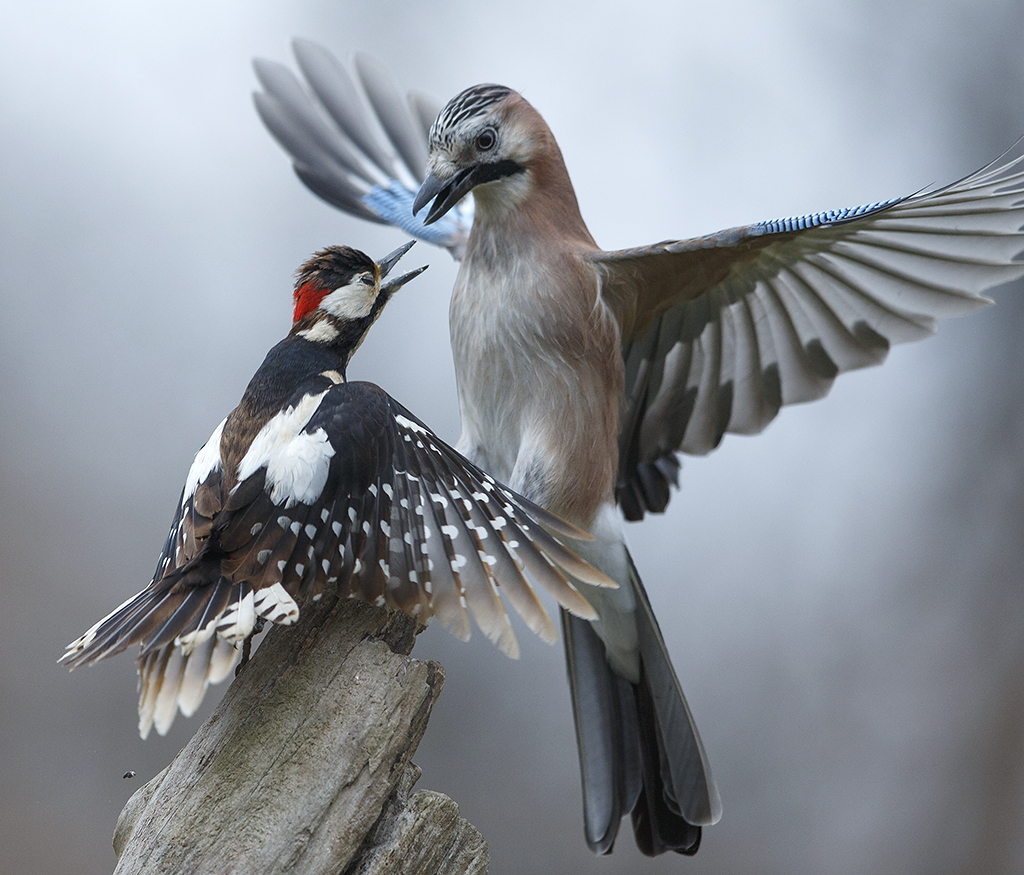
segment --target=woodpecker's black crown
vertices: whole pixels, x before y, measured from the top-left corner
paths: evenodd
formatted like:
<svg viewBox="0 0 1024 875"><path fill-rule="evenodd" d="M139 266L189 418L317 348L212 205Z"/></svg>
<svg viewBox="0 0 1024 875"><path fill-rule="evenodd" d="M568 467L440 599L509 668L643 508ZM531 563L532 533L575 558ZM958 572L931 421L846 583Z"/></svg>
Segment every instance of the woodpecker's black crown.
<svg viewBox="0 0 1024 875"><path fill-rule="evenodd" d="M327 247L315 253L300 267L296 274L295 287L297 292L304 284L312 284L319 289L334 289L348 284L356 276L361 273L369 273L374 279L378 279L379 266L365 253L352 247L335 245Z"/></svg>

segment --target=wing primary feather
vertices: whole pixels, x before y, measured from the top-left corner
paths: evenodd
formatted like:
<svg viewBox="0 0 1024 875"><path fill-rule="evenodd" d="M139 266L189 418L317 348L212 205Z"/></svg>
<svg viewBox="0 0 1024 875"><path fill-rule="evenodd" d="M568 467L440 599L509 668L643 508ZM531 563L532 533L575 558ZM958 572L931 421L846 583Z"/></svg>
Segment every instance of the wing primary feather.
<svg viewBox="0 0 1024 875"><path fill-rule="evenodd" d="M829 355L841 372L880 363L887 356L889 345L878 333L871 334L857 333L853 326L848 326L820 292L796 270L779 271L779 280L787 285L794 299L800 303L808 319L813 325L813 331L821 340Z"/></svg>
<svg viewBox="0 0 1024 875"><path fill-rule="evenodd" d="M339 173L333 172L329 175L319 170L296 161L293 165L294 171L301 181L316 195L329 204L356 217L379 224L391 224L389 220L377 214L366 205L366 199L369 195L350 182Z"/></svg>
<svg viewBox="0 0 1024 875"><path fill-rule="evenodd" d="M834 304L838 303L837 294L847 299L847 309L851 298L859 303L856 310L883 337L890 343L908 342L930 336L938 330L935 319L925 314L915 314L887 303L847 277L834 262L823 258L814 258L792 268L805 282L814 286ZM819 281L815 282L807 276L813 271L820 275Z"/></svg>
<svg viewBox="0 0 1024 875"><path fill-rule="evenodd" d="M693 360L699 364L696 399L683 436L681 447L685 452L700 455L708 453L716 448L722 437L728 417L723 418L722 379L724 335L722 320L723 295L720 290L714 290L707 296L708 316L707 324L693 343L695 353ZM731 407L731 394L725 400L725 406Z"/></svg>
<svg viewBox="0 0 1024 875"><path fill-rule="evenodd" d="M216 638L215 632L216 622L227 608L232 592L232 584L226 579L222 577L217 580L208 594L202 611L195 619L193 629L186 629L178 636L178 640L186 651L190 648L212 638Z"/></svg>
<svg viewBox="0 0 1024 875"><path fill-rule="evenodd" d="M409 103L414 115L420 124L424 141L428 140L430 130L442 107L440 103L431 96L421 92L413 91L408 94Z"/></svg>
<svg viewBox="0 0 1024 875"><path fill-rule="evenodd" d="M445 460L447 466L456 465L463 477L471 478L474 483L485 489L495 489L518 505L526 514L543 527L570 539L586 541L592 541L593 537L590 533L576 526L499 483L459 454L451 447L435 437L434 448L440 458ZM405 416L411 416L406 411Z"/></svg>
<svg viewBox="0 0 1024 875"><path fill-rule="evenodd" d="M481 561L494 586L499 586L513 607L533 632L549 643L557 641L557 630L533 589L523 576L521 569L507 550L506 529L511 528L516 532L516 522L503 513L493 494L473 470L468 468L460 472L465 479L463 499L467 525L472 529Z"/></svg>
<svg viewBox="0 0 1024 875"><path fill-rule="evenodd" d="M303 39L292 43L299 68L309 84L309 93L284 66L260 59L254 62L256 74L265 91L254 95L255 108L271 134L293 159L293 167L302 182L317 196L341 210L368 221L397 226L416 237L448 250L456 261L463 257L472 220L472 196L468 196L439 221L428 226L412 215L411 207L417 190L426 174L428 132L439 107L436 101L418 93L403 99L380 62L359 53L353 59L354 76L324 47Z"/></svg>
<svg viewBox="0 0 1024 875"><path fill-rule="evenodd" d="M431 587L431 602L433 611L451 631L463 640L468 640L470 633L469 613L459 577L452 570L454 552L444 531L446 519L429 495L431 491L425 479L433 476L429 469L424 470L423 459L417 454L418 478L414 483L418 496L418 507L422 509L425 525L429 531L425 534Z"/></svg>
<svg viewBox="0 0 1024 875"><path fill-rule="evenodd" d="M86 661L93 663L107 657L121 652L146 634L146 622L159 608L163 600L163 593L152 589L148 589L138 594L131 609L111 621L110 625L99 635L89 647L87 660L79 660L76 664ZM86 656L84 651L80 656Z"/></svg>
<svg viewBox="0 0 1024 875"><path fill-rule="evenodd" d="M421 470L429 473L435 490L429 497L434 506L436 514L445 520L441 531L451 550L451 569L459 584L469 612L485 635L512 659L519 656L519 647L504 607L478 554L476 544L463 516L464 506L454 468L448 465L439 451L440 441L428 429L422 436L423 450L420 454Z"/></svg>
<svg viewBox="0 0 1024 875"><path fill-rule="evenodd" d="M209 594L203 591L206 587L194 587L182 595L180 603L167 617L163 623L149 634L141 644L141 655L151 650L159 648L177 639L184 633L191 631L193 624L201 618L204 606ZM167 595L165 603L174 596Z"/></svg>
<svg viewBox="0 0 1024 875"><path fill-rule="evenodd" d="M265 112L279 129L275 132L284 146L281 135L288 140L288 149L300 160L304 155L325 156L356 178L370 184L389 177L357 155L337 132L328 126L297 78L288 68L279 63L258 59L253 62L257 77L267 93L253 95L262 118Z"/></svg>
<svg viewBox="0 0 1024 875"><path fill-rule="evenodd" d="M745 296L732 305L733 325L736 333L734 370L735 384L733 406L727 430L735 433L752 434L760 432L778 412L778 406L772 405L763 390L763 375L766 362L762 354L762 342L751 309L751 303Z"/></svg>
<svg viewBox="0 0 1024 875"><path fill-rule="evenodd" d="M546 641L553 641L557 636L554 624L541 602L536 591L524 574L525 569L515 552L519 543L528 537L508 515L497 510L489 502L476 504L476 510L486 521L485 525L493 537L493 546L485 548L495 563L492 568L496 583L502 587L510 602L532 631L539 635ZM578 592L573 592L568 598L575 603L580 599ZM561 585L560 579L555 585Z"/></svg>
<svg viewBox="0 0 1024 875"><path fill-rule="evenodd" d="M517 567L530 573L564 607L580 616L590 616L594 609L559 570L558 564L582 581L604 587L616 587L614 582L582 560L544 529L529 522L516 504L522 502L526 513L531 513L532 502L508 489L474 466L465 472L480 493L490 496L483 508L490 518L503 520L498 532Z"/></svg>
<svg viewBox="0 0 1024 875"><path fill-rule="evenodd" d="M369 102L389 139L414 178L420 181L426 177L427 151L425 140L419 131L408 106L403 100L387 69L376 59L364 53L355 53L354 65Z"/></svg>
<svg viewBox="0 0 1024 875"><path fill-rule="evenodd" d="M837 372L835 364L826 355L812 356L803 345L792 316L786 307L775 279L764 277L756 293L764 306L776 353L780 374L783 404L799 403L823 397L828 391Z"/></svg>
<svg viewBox="0 0 1024 875"><path fill-rule="evenodd" d="M294 53L300 69L321 104L338 127L367 158L388 177L395 177L396 170L393 158L370 132L370 120L355 85L344 66L327 49L312 41L296 38L292 44Z"/></svg>

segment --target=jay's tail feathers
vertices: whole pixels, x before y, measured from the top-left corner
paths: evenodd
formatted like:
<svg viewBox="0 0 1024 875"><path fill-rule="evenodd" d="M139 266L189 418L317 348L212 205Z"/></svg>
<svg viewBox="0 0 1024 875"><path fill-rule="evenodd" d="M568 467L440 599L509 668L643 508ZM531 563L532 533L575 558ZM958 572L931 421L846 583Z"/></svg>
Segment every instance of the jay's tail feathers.
<svg viewBox="0 0 1024 875"><path fill-rule="evenodd" d="M721 815L721 803L700 738L670 660L663 638L636 570L630 562L630 584L635 595L640 672L636 683L614 672L607 660L603 642L589 622L561 611L581 770L586 840L593 852L605 854L612 850L622 816L631 814L637 845L644 854L652 857L670 850L691 856L698 850L702 826L715 823Z"/></svg>

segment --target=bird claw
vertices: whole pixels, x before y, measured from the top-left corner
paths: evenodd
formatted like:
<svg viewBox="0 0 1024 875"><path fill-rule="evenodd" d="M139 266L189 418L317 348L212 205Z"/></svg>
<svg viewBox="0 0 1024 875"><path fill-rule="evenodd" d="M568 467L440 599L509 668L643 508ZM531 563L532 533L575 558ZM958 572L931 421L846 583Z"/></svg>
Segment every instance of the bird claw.
<svg viewBox="0 0 1024 875"><path fill-rule="evenodd" d="M242 643L242 654L241 659L234 672L236 678L248 662L251 654L251 644L253 637L261 632L265 626L266 620L262 617L257 617L252 630Z"/></svg>

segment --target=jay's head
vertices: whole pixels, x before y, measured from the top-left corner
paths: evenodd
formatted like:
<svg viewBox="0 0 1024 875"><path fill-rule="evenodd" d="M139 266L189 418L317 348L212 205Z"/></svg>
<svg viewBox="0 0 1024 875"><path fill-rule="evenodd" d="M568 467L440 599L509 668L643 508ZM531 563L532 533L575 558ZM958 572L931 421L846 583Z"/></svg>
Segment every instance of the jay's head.
<svg viewBox="0 0 1024 875"><path fill-rule="evenodd" d="M376 262L359 250L343 246L332 246L318 252L303 264L296 275L292 334L296 334L311 342L341 344L349 356L354 352L393 294L406 283L427 268L421 267L386 283L382 283L397 262L416 241L410 241Z"/></svg>
<svg viewBox="0 0 1024 875"><path fill-rule="evenodd" d="M536 172L550 156L559 152L550 131L538 112L517 92L500 85L484 84L468 88L448 102L432 125L429 137L429 174L419 190L412 211L417 214L430 200L434 201L423 222L428 225L441 217L474 188L478 203L483 200L509 207L529 195Z"/></svg>

